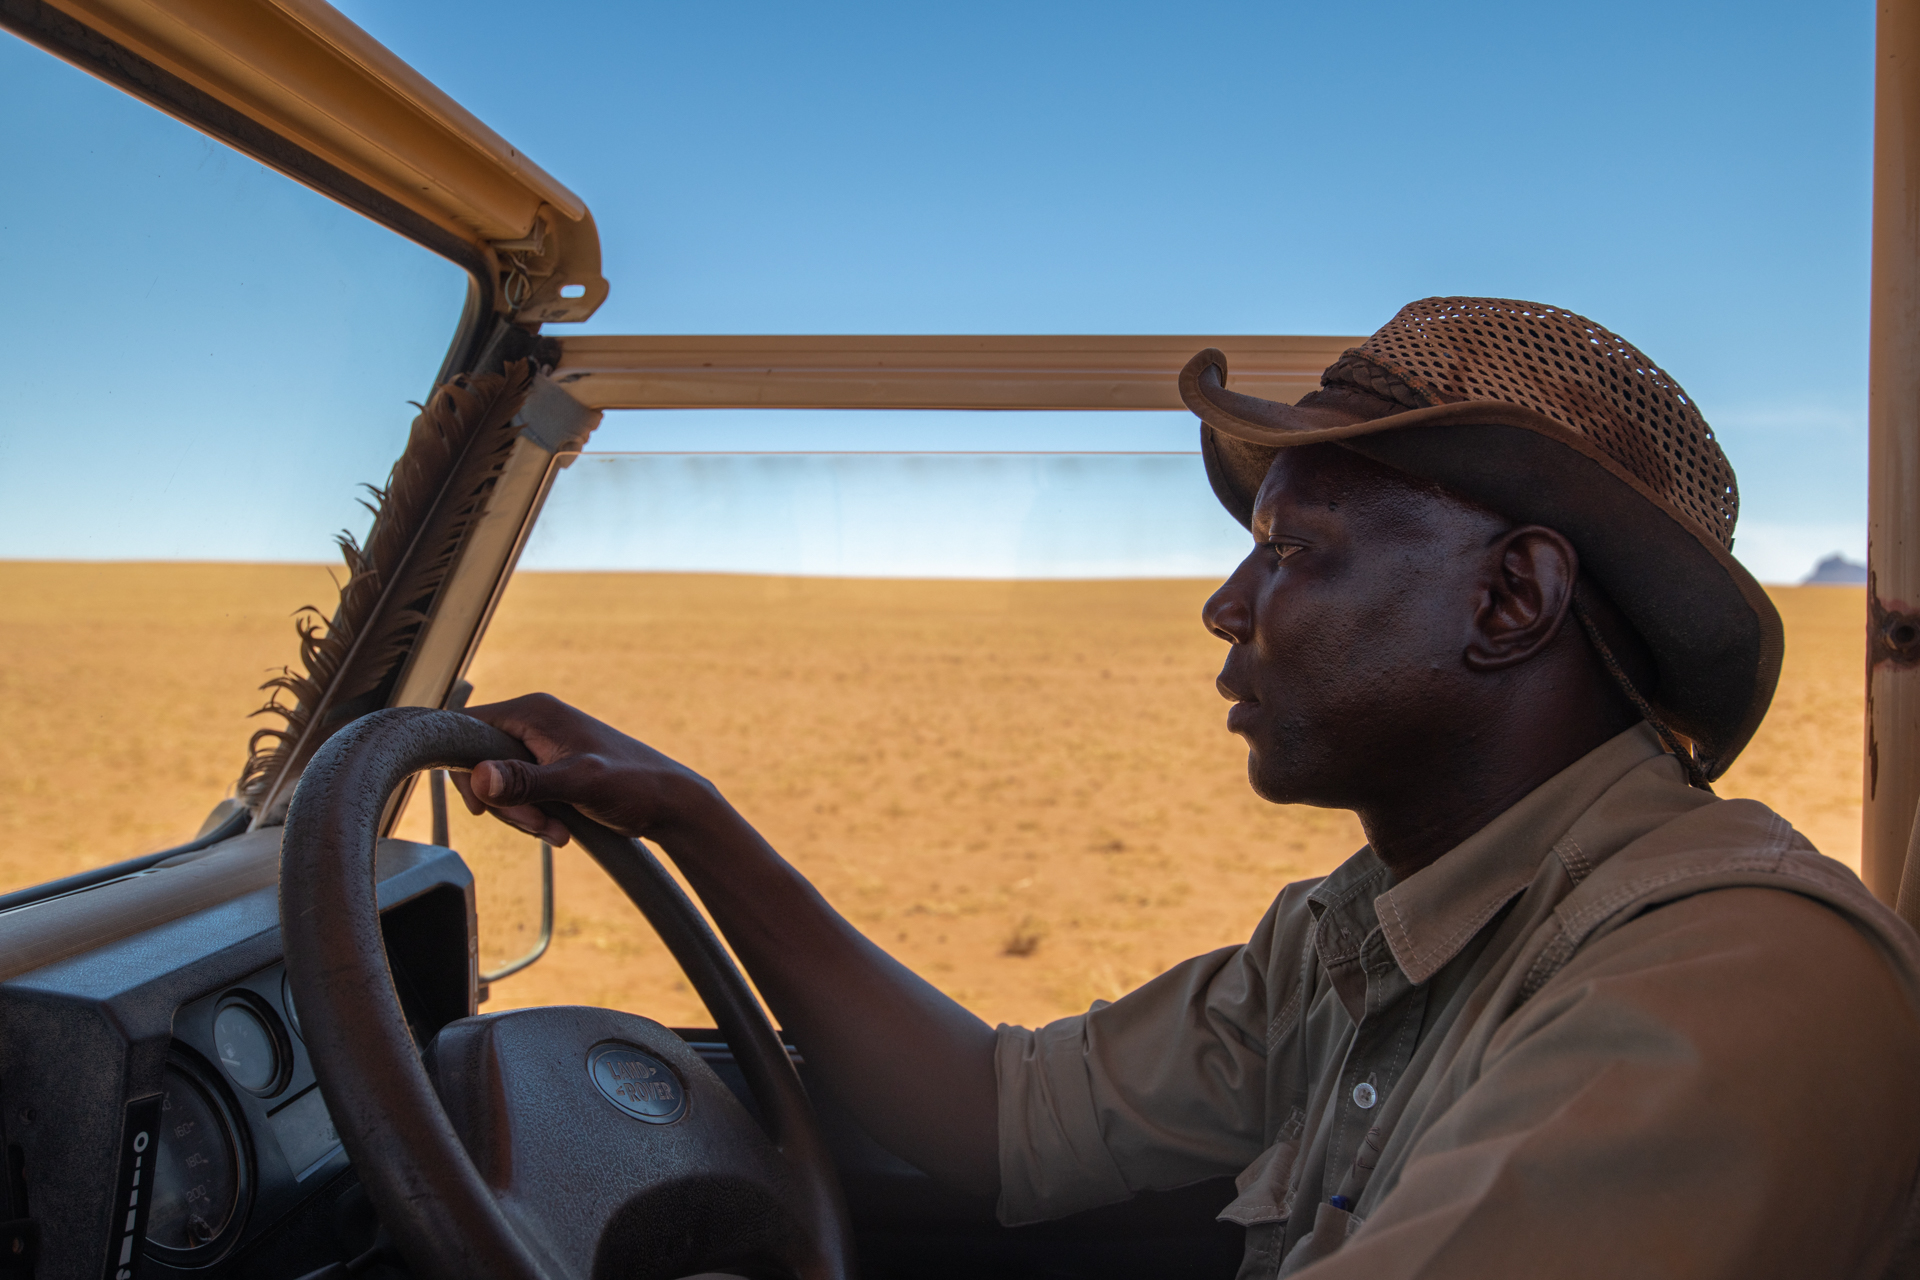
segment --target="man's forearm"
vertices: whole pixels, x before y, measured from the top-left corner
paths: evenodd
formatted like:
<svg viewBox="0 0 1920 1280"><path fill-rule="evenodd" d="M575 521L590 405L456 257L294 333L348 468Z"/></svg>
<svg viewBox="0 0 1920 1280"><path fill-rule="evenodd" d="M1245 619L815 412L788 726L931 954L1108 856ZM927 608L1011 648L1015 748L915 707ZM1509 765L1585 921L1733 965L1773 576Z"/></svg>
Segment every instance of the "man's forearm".
<svg viewBox="0 0 1920 1280"><path fill-rule="evenodd" d="M694 821L681 822L656 837L704 902L787 1033L808 1059L812 1075L887 1148L954 1187L988 1195L998 1191L995 1032L985 1022L902 965L854 928L716 792Z"/></svg>

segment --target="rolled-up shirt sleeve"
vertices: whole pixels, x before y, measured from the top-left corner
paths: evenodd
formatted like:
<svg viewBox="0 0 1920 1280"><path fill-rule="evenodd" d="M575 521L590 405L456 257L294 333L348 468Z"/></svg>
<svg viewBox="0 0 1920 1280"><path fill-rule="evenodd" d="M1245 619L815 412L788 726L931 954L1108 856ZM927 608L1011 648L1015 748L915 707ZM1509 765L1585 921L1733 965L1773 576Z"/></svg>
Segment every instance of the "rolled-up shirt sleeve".
<svg viewBox="0 0 1920 1280"><path fill-rule="evenodd" d="M1659 908L1592 942L1488 1040L1480 1074L1409 1151L1401 1173L1339 1252L1298 1273L1313 1280L1400 1280L1517 1275L1742 1277L1883 1274L1894 1241L1884 1224L1899 1221L1916 1179L1913 1133L1920 1124L1920 1095L1906 1076L1920 1056L1920 1028L1883 955L1840 915L1806 898L1769 889L1743 888L1698 895Z"/></svg>
<svg viewBox="0 0 1920 1280"><path fill-rule="evenodd" d="M1033 1029L1001 1025L997 1049L1001 1190L998 1213L1006 1225L1030 1223L1125 1199L1137 1191L1181 1186L1210 1176L1236 1173L1260 1153L1265 1122L1267 1007L1267 961L1274 940L1272 910L1248 945L1226 948L1186 961L1113 1003Z"/></svg>

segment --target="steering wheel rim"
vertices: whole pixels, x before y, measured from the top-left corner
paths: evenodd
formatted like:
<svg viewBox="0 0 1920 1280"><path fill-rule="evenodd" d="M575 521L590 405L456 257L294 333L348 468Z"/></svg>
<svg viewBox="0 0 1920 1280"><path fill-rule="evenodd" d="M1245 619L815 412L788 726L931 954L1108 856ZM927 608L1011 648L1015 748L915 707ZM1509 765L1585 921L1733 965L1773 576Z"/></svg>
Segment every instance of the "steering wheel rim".
<svg viewBox="0 0 1920 1280"><path fill-rule="evenodd" d="M315 1071L338 1132L380 1217L409 1263L427 1275L508 1280L553 1280L551 1270L505 1214L459 1137L423 1065L400 1006L380 929L374 859L378 828L387 797L411 775L429 768L469 769L485 759L530 758L522 744L491 726L456 712L398 707L368 714L333 735L306 767L289 810L282 843L280 911L289 980ZM851 1276L851 1235L837 1174L793 1064L739 970L687 895L646 848L561 805L551 812L610 874L652 923L715 1017L761 1108L769 1140L796 1175L807 1247L792 1265L805 1280Z"/></svg>

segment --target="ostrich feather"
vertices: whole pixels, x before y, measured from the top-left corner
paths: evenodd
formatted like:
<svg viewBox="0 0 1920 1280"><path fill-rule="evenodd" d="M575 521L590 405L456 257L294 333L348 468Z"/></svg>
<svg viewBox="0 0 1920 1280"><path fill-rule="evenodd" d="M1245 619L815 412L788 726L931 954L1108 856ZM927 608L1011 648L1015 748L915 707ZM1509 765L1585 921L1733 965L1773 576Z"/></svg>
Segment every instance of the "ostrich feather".
<svg viewBox="0 0 1920 1280"><path fill-rule="evenodd" d="M296 613L301 669L284 668L260 687L271 691L268 702L253 714L277 717L283 723L255 731L236 792L259 826L279 821L303 766L334 731L368 711L384 706L438 593L481 512L518 434L512 422L532 386L527 361L514 361L502 373L458 377L438 389L413 422L408 443L383 488L369 487L374 520L363 545L345 531L337 538L348 572L330 621L310 604Z"/></svg>

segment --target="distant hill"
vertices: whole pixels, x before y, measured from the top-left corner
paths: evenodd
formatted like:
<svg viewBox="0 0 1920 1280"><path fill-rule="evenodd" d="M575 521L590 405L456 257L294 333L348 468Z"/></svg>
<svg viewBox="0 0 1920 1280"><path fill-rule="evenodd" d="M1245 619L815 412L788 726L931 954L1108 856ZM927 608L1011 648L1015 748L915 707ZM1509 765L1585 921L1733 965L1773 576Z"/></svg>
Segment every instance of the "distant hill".
<svg viewBox="0 0 1920 1280"><path fill-rule="evenodd" d="M1812 572L1803 580L1802 585L1865 585L1868 580L1868 570L1865 564L1849 560L1844 554L1835 553L1820 560Z"/></svg>

